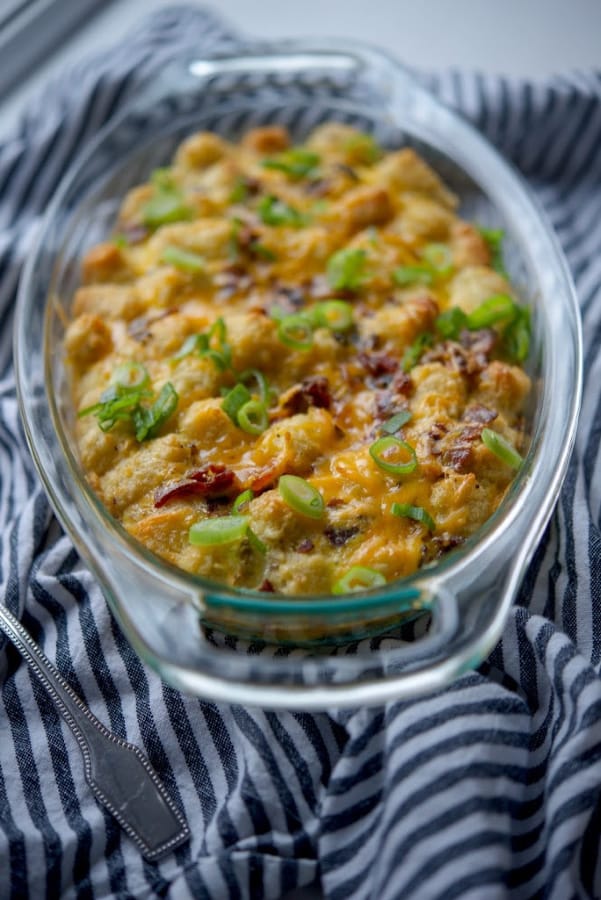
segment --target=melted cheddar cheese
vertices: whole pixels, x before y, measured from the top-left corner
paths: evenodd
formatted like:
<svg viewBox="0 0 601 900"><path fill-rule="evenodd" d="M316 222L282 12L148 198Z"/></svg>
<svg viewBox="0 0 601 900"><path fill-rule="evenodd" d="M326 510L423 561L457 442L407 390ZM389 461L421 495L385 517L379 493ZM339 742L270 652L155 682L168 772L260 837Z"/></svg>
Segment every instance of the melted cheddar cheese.
<svg viewBox="0 0 601 900"><path fill-rule="evenodd" d="M411 148L382 153L370 138L340 123L317 128L300 147L293 147L282 127L255 128L236 145L210 133L196 133L181 144L171 165L124 197L112 240L91 249L85 257L64 344L72 376L80 458L90 484L112 514L147 548L187 571L236 586L292 594L328 594L354 567L364 567L387 581L407 576L471 536L495 511L515 471L481 439L484 428L494 431L516 454L524 448L523 408L531 383L522 368L526 318L505 275L496 269L491 238L456 215L457 199ZM318 516L291 506L279 485L282 475L300 476L322 498ZM193 525L237 516L243 530L235 539L197 544L189 539ZM234 505L237 495L253 491L238 510ZM521 340L516 351L516 322L521 322Z"/></svg>

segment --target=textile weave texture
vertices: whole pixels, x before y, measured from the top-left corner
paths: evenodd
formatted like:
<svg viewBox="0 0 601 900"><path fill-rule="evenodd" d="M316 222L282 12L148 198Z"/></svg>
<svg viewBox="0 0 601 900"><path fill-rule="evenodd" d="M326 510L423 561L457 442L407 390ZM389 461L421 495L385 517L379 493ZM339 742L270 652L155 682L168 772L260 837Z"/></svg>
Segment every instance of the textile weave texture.
<svg viewBox="0 0 601 900"><path fill-rule="evenodd" d="M180 8L159 12L113 50L77 65L32 104L16 131L0 144L0 579L3 597L91 710L115 732L141 747L189 819L193 839L160 863L147 864L111 818L95 802L85 784L79 749L45 694L12 647L0 650L0 898L57 897L281 898L287 891L320 880L326 898L401 900L601 897L601 770L601 394L601 73L578 74L537 84L457 73L417 77L471 120L526 177L560 238L576 283L584 321L585 379L583 410L575 450L560 500L528 571L500 642L487 662L440 693L380 708L314 715L274 713L215 705L179 695L140 662L112 619L99 588L55 520L31 464L19 424L11 355L13 309L20 269L39 222L63 172L83 146L132 95L139 81L187 50L208 54L238 47L238 41L209 10Z"/></svg>

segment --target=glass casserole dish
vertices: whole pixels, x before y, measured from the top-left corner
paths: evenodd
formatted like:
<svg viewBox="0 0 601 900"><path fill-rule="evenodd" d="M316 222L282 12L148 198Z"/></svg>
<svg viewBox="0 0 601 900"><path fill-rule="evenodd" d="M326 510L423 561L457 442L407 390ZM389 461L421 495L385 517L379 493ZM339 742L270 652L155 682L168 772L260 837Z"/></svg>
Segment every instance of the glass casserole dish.
<svg viewBox="0 0 601 900"><path fill-rule="evenodd" d="M579 406L581 357L579 316L573 288L557 242L518 176L474 130L423 90L401 66L377 51L347 42L312 44L293 42L236 56L177 63L143 91L137 102L101 133L66 176L44 220L22 278L17 311L15 357L21 411L31 452L55 511L100 584L119 623L139 654L175 687L219 701L303 709L385 702L442 686L481 661L496 643L526 566L556 501L573 443ZM345 122L373 135L385 149L412 145L460 198L462 216L507 231L506 264L514 286L533 310L533 336L529 367L534 386L529 414L530 451L498 510L476 536L438 562L381 589L339 597L291 598L229 588L179 570L137 544L97 500L82 474L73 433L74 418L62 343L83 252L110 232L122 196L170 157L180 141L195 130L210 130L233 140L257 124L285 124L297 141L318 124L333 120ZM407 629L390 629L417 616L427 610L431 622L418 640L407 642ZM386 640L358 640L387 633Z"/></svg>

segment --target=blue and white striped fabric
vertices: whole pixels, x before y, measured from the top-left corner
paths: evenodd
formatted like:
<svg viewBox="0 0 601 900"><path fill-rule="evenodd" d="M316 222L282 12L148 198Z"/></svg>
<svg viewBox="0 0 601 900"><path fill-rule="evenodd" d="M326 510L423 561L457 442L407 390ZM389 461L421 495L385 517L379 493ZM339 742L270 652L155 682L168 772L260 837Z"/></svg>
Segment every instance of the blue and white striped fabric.
<svg viewBox="0 0 601 900"><path fill-rule="evenodd" d="M18 420L11 360L12 311L19 270L39 220L60 176L82 145L131 93L138 80L187 47L203 54L231 48L235 41L209 12L179 8L156 15L122 46L79 66L30 107L17 132L0 144L0 578L4 598L82 698L111 729L141 746L184 810L194 832L191 842L160 863L148 864L92 798L84 782L80 752L45 695L11 646L0 652L0 897L274 898L319 879L326 897L413 900L601 896L601 453L601 74L583 74L539 85L458 74L423 79L448 102L458 107L521 169L542 202L562 242L576 281L584 318L585 384L583 412L576 449L558 507L531 565L502 640L486 664L439 694L378 709L316 715L273 714L214 705L181 696L143 666L111 619L99 589L54 520L28 458Z"/></svg>

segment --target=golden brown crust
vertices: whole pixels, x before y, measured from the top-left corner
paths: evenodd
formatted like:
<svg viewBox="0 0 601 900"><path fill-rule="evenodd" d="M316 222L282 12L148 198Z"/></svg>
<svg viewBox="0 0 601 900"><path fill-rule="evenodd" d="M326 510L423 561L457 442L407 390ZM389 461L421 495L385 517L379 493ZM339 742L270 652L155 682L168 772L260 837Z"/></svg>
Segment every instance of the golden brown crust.
<svg viewBox="0 0 601 900"><path fill-rule="evenodd" d="M77 421L80 456L91 485L113 514L149 549L188 571L240 586L303 594L326 593L353 566L366 566L390 580L409 574L464 541L497 509L514 472L482 442L482 429L491 428L519 452L524 449L523 413L530 389L530 379L510 355L506 318L480 327L469 318L491 297L503 295L513 310L515 296L505 276L491 269L491 249L478 229L455 216L456 198L432 169L409 148L383 154L371 138L337 122L316 128L301 148L291 148L288 132L277 125L253 129L236 145L206 131L191 136L180 145L172 165L126 196L118 218L119 246L107 241L88 251L65 340L76 409L94 408ZM243 512L260 544L244 539L223 546L197 547L187 539L191 524L231 515L235 490L255 492ZM392 418L403 411L409 418L390 433L415 452L416 468L402 475L381 468L371 451ZM288 506L277 487L284 474L303 477L322 495L324 514L314 519ZM222 398L241 381L265 414L257 434L244 429ZM144 381L138 399L113 421L100 413L122 389L118 374ZM149 432L142 421L167 384L178 402ZM392 510L395 503L425 509L435 528ZM443 332L439 317L451 309L464 319L454 333ZM285 330L290 316L301 316L306 344ZM330 301L348 320L339 327L324 317Z"/></svg>

